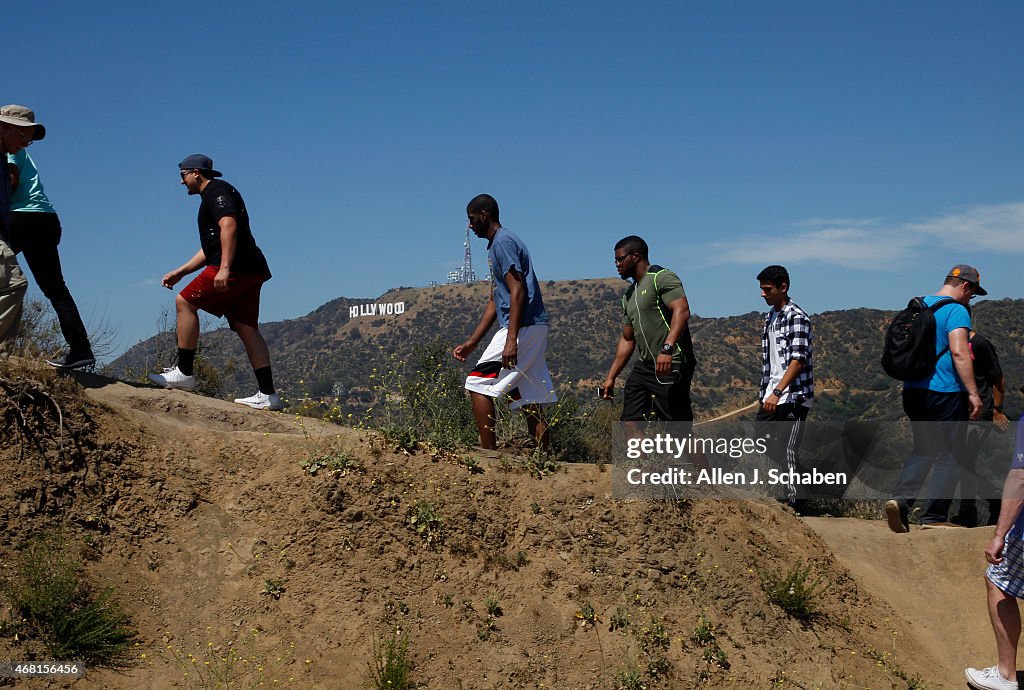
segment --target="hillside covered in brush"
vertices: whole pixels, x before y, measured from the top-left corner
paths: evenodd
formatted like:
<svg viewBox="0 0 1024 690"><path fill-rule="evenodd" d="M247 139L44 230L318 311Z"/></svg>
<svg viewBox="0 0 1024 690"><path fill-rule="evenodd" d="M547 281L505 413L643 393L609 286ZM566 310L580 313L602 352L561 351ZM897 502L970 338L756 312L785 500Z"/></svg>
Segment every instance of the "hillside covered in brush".
<svg viewBox="0 0 1024 690"><path fill-rule="evenodd" d="M413 362L426 344L439 343L450 349L472 333L487 299L487 283L394 289L373 300L340 297L299 318L260 325L271 351L278 385L290 397L336 398L351 409L371 401L371 372L382 371L400 361ZM896 312L859 308L813 314L815 333L815 372L818 388L823 394L816 416L889 419L901 416L897 382L886 376L879 365L884 329ZM544 299L551 322L548 360L556 385L586 396L601 382L611 361L620 329L620 299L625 283L614 278L543 283ZM713 318L692 315L690 325L699 364L692 390L697 417L705 419L749 404L755 399L760 373L760 313L753 311L743 315ZM1009 405L1016 409L1014 393L1024 380L1021 333L1024 329L1024 300L991 300L972 305L977 326L998 348L1006 374ZM221 397L251 392L252 374L238 339L223 326L202 336L200 356L209 366L204 369L216 379L207 391ZM108 367L112 374L136 379L160 366L172 366L175 353L174 335L168 331L135 345ZM387 313L387 306L402 303L402 313Z"/></svg>
<svg viewBox="0 0 1024 690"><path fill-rule="evenodd" d="M25 680L25 687L135 689L235 687L456 689L665 690L676 688L954 688L964 665L986 659L992 652L978 558L991 530L890 532L882 522L850 519L802 519L775 502L705 499L672 501L616 500L610 492L613 467L591 464L536 465L518 453L397 451L378 432L351 429L295 415L260 412L195 394L130 384L82 372L62 376L38 362L0 362L0 415L11 432L0 438L0 658L24 661L74 658L53 653L56 644L91 648L84 678ZM101 607L56 600L55 577L62 583L74 571L87 592L104 593ZM374 668L382 656L407 679L389 686ZM96 647L112 630L125 630L115 658Z"/></svg>

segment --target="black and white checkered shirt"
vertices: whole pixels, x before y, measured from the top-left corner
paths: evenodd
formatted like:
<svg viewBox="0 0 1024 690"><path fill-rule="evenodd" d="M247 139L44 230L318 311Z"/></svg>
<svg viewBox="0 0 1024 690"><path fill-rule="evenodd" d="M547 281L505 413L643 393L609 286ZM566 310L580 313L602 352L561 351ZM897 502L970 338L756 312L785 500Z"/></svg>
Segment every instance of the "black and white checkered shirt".
<svg viewBox="0 0 1024 690"><path fill-rule="evenodd" d="M778 356L784 370L792 360L802 361L802 368L788 388L791 403L799 404L814 397L813 368L812 364L813 344L812 326L809 315L793 302L789 300L776 317L779 335L778 342ZM762 377L760 387L760 401L765 398L771 378L771 360L769 350L772 340L769 334L769 327L771 323L772 311L765 313L762 337Z"/></svg>

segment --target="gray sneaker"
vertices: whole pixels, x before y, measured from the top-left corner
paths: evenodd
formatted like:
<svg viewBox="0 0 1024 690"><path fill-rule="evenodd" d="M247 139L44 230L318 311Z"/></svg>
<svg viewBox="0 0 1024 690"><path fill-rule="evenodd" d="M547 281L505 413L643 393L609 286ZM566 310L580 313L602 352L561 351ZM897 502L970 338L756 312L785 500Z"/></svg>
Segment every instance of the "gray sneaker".
<svg viewBox="0 0 1024 690"><path fill-rule="evenodd" d="M899 533L909 533L909 520L897 500L889 500L885 502L884 509L889 528L894 532Z"/></svg>
<svg viewBox="0 0 1024 690"><path fill-rule="evenodd" d="M69 370L84 368L95 365L95 359L91 351L86 351L80 352L70 351L63 357L46 360L47 364L55 368Z"/></svg>

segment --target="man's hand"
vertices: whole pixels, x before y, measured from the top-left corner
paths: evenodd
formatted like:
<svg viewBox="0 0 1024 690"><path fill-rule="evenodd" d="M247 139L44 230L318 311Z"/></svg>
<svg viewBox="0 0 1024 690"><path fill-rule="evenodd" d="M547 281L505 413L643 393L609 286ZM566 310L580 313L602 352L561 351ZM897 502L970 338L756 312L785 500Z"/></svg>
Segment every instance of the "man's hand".
<svg viewBox="0 0 1024 690"><path fill-rule="evenodd" d="M606 378L603 383L601 387L604 393L601 398L605 400L614 400L614 388L615 378Z"/></svg>
<svg viewBox="0 0 1024 690"><path fill-rule="evenodd" d="M225 267L220 267L216 275L214 281L214 287L217 292L225 292L228 288L228 283L230 275L230 270Z"/></svg>
<svg viewBox="0 0 1024 690"><path fill-rule="evenodd" d="M968 395L969 411L970 409L969 420L975 420L979 419L982 411L982 401L977 393L973 393Z"/></svg>
<svg viewBox="0 0 1024 690"><path fill-rule="evenodd" d="M993 411L993 423L998 432L1004 433L1010 429L1010 423L1008 418L1003 412L997 411Z"/></svg>
<svg viewBox="0 0 1024 690"><path fill-rule="evenodd" d="M518 360L518 347L517 340L509 338L506 342L502 356L502 367L510 370L516 367Z"/></svg>
<svg viewBox="0 0 1024 690"><path fill-rule="evenodd" d="M464 362L468 356L470 354L476 349L477 343L471 340L469 340L455 347L452 352L453 357L459 361Z"/></svg>
<svg viewBox="0 0 1024 690"><path fill-rule="evenodd" d="M660 376L665 376L671 374L673 359L671 354L659 353L656 358L655 366L656 374Z"/></svg>
<svg viewBox="0 0 1024 690"><path fill-rule="evenodd" d="M772 394L771 394L764 400L763 405L763 411L769 414L775 414L780 397Z"/></svg>
<svg viewBox="0 0 1024 690"><path fill-rule="evenodd" d="M168 289L173 289L174 285L181 279L182 275L177 269L173 271L169 272L162 278L161 285Z"/></svg>
<svg viewBox="0 0 1024 690"><path fill-rule="evenodd" d="M985 550L986 561L992 564L998 564L1003 561L1004 538L997 535L992 538Z"/></svg>

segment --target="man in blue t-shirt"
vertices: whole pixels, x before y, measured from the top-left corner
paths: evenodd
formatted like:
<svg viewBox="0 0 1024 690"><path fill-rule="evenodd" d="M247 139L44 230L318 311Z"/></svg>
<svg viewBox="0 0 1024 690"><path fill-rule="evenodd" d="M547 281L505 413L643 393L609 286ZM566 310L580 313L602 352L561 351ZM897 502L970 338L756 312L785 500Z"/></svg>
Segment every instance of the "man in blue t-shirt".
<svg viewBox="0 0 1024 690"><path fill-rule="evenodd" d="M935 351L937 358L933 374L923 379L905 382L902 396L904 410L912 423L914 445L904 464L894 492L894 499L885 502L885 512L890 529L899 533L908 532L910 510L930 471L931 475L926 494L931 500L920 520L923 527L948 526L948 514L958 475L956 456L965 439L967 419L978 419L982 410L982 402L977 388L969 346L971 318L967 305L974 296L988 294L980 285L980 277L976 268L959 263L950 270L943 286L936 294L924 297L925 304L932 306L941 300L944 304L934 311L936 324Z"/></svg>
<svg viewBox="0 0 1024 690"><path fill-rule="evenodd" d="M539 448L547 450L550 444L541 405L557 400L545 359L548 331L548 320L530 254L520 238L500 224L498 203L491 195L481 194L468 203L467 212L470 229L479 237L488 239L488 259L491 277L491 294L479 324L470 338L453 349L453 356L461 362L476 348L497 319L499 328L466 381L465 388L470 391L473 409L483 449L496 449L494 398L506 394L510 400L510 409L523 409L529 429Z"/></svg>

